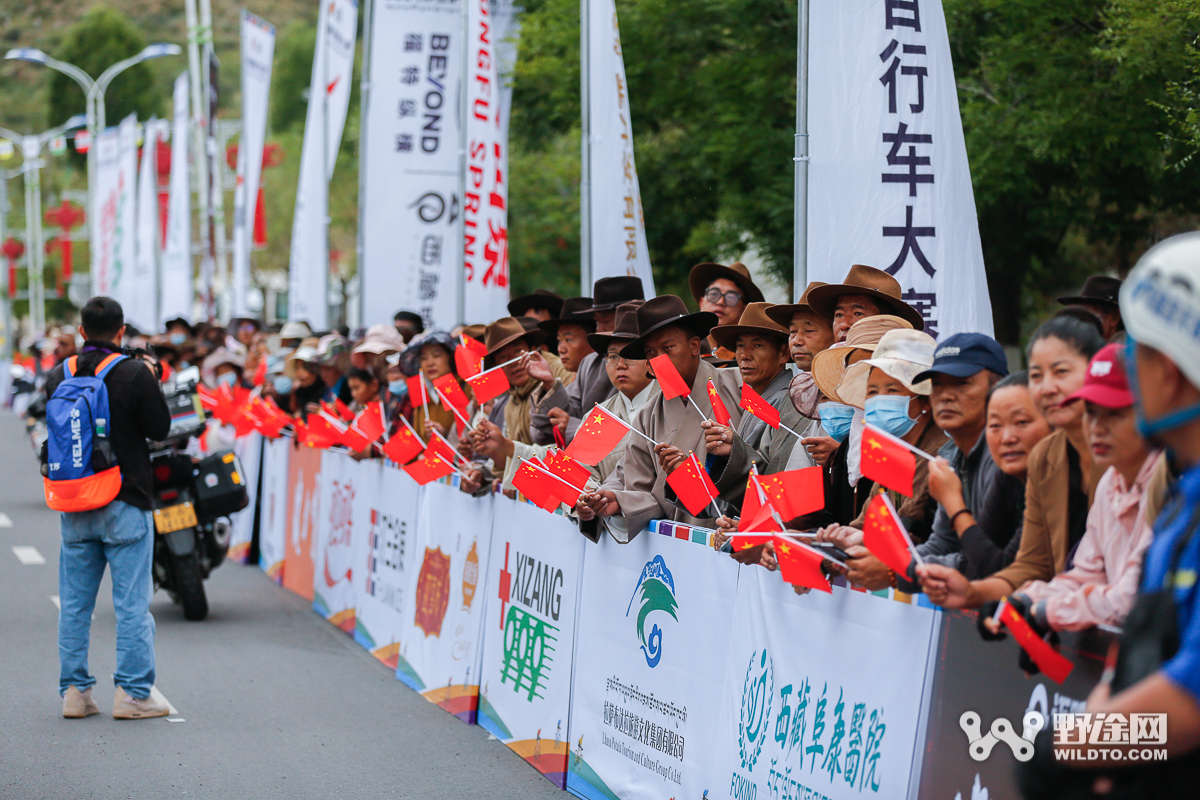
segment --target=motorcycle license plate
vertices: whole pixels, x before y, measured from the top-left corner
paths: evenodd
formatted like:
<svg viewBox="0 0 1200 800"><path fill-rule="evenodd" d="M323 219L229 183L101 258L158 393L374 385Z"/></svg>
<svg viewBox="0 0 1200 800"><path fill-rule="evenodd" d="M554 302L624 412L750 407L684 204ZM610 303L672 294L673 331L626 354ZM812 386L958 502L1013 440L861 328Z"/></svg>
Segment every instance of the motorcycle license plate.
<svg viewBox="0 0 1200 800"><path fill-rule="evenodd" d="M165 534L191 527L197 526L198 522L196 514L191 502L184 503L155 510L153 514L156 529L159 534Z"/></svg>

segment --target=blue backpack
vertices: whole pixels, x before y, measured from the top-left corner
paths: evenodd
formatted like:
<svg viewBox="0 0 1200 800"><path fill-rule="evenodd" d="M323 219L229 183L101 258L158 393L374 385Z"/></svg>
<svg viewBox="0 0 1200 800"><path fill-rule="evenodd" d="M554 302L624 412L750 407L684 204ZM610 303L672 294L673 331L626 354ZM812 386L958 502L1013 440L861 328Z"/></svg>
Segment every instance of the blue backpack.
<svg viewBox="0 0 1200 800"><path fill-rule="evenodd" d="M109 442L110 428L109 399L104 379L114 366L127 357L116 352L105 357L97 366L93 376L76 375L78 357L71 357L64 362L64 378L46 405L47 441L45 447L46 470L44 480L46 502L51 509L67 512L89 511L103 507L115 499L121 488L122 478Z"/></svg>

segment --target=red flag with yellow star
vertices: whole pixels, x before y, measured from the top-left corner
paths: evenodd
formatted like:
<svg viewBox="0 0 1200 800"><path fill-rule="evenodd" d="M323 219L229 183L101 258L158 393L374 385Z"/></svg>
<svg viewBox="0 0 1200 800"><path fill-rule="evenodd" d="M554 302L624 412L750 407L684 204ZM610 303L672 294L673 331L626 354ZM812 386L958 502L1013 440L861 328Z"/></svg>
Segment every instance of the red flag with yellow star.
<svg viewBox="0 0 1200 800"><path fill-rule="evenodd" d="M355 424L360 432L372 442L376 441L383 435L385 428L382 407L380 401L375 401L368 404L355 420Z"/></svg>
<svg viewBox="0 0 1200 800"><path fill-rule="evenodd" d="M424 443L401 416L402 423L401 429L383 445L382 450L386 457L397 464L406 464L418 456L426 448Z"/></svg>
<svg viewBox="0 0 1200 800"><path fill-rule="evenodd" d="M869 425L864 425L861 449L861 471L864 476L886 487L909 497L913 497L916 466L916 458L910 450L893 437Z"/></svg>
<svg viewBox="0 0 1200 800"><path fill-rule="evenodd" d="M448 373L434 380L434 387L443 399L455 407L462 416L466 416L466 410L470 401L453 373Z"/></svg>
<svg viewBox="0 0 1200 800"><path fill-rule="evenodd" d="M773 540L776 559L783 580L791 584L832 593L831 585L819 566L825 558L819 551L788 538L776 536Z"/></svg>
<svg viewBox="0 0 1200 800"><path fill-rule="evenodd" d="M496 367L467 378L467 382L471 387L476 400L481 405L488 402L509 390L510 384L502 368Z"/></svg>
<svg viewBox="0 0 1200 800"><path fill-rule="evenodd" d="M585 419L565 452L570 457L583 464L594 466L610 454L630 430L628 424L597 404Z"/></svg>
<svg viewBox="0 0 1200 800"><path fill-rule="evenodd" d="M824 481L821 467L810 467L802 469L757 476L758 483L783 520L789 521L824 508ZM742 509L742 519L753 518L758 514L761 503L751 481L752 477L748 482Z"/></svg>
<svg viewBox="0 0 1200 800"><path fill-rule="evenodd" d="M666 481L692 516L699 517L710 503L714 503L718 492L715 485L693 452L666 477Z"/></svg>
<svg viewBox="0 0 1200 800"><path fill-rule="evenodd" d="M424 485L452 473L454 469L451 463L427 448L425 454L419 459L402 468L420 485ZM393 437L393 441L399 437Z"/></svg>
<svg viewBox="0 0 1200 800"><path fill-rule="evenodd" d="M655 376L659 383L662 394L668 400L690 394L691 390L666 353L652 358L649 362Z"/></svg>
<svg viewBox="0 0 1200 800"><path fill-rule="evenodd" d="M560 499L556 492L558 481L546 472L535 468L534 464L535 460L525 460L514 474L511 482L513 486L532 502L547 511L555 511L560 504ZM540 462L536 462L538 466L542 466Z"/></svg>
<svg viewBox="0 0 1200 800"><path fill-rule="evenodd" d="M482 362L487 353L487 349L484 344L471 337L460 335L461 346L455 348L454 354L458 375L464 379L478 375L482 370Z"/></svg>
<svg viewBox="0 0 1200 800"><path fill-rule="evenodd" d="M551 472L566 481L572 487L577 488L576 497L583 490L591 476L590 471L583 465L579 463L562 451L554 450L548 452L543 460L545 467ZM560 484L560 496L563 491L570 492L566 485ZM574 505L572 501L569 505Z"/></svg>
<svg viewBox="0 0 1200 800"><path fill-rule="evenodd" d="M747 383L743 383L741 398L739 406L767 424L774 429L778 429L780 422L780 412L763 398Z"/></svg>
<svg viewBox="0 0 1200 800"><path fill-rule="evenodd" d="M707 391L710 402L712 408L713 420L723 426L730 426L731 417L717 391L712 379L709 379L707 383Z"/></svg>
<svg viewBox="0 0 1200 800"><path fill-rule="evenodd" d="M896 514L885 493L879 493L871 500L864 520L863 537L863 544L874 556L899 575L906 575L912 556L911 548L912 544L906 530Z"/></svg>
<svg viewBox="0 0 1200 800"><path fill-rule="evenodd" d="M1010 605L1006 604L1000 614L1000 619L1013 635L1015 639L1045 675L1058 684L1062 684L1073 668L1073 663L1054 648L1034 631L1027 621Z"/></svg>

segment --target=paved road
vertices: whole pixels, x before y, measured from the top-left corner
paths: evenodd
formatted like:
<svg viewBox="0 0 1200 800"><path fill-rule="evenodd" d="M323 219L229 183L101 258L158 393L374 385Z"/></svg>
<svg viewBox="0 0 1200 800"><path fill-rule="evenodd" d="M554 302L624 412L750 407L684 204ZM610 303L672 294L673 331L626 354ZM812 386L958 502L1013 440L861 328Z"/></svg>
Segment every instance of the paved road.
<svg viewBox="0 0 1200 800"><path fill-rule="evenodd" d="M0 800L85 800L185 798L253 799L284 798L562 798L567 797L478 727L464 725L406 688L352 640L312 613L307 603L271 583L257 568L225 564L209 579L210 617L202 623L187 623L163 592L156 593L152 609L157 622L158 687L178 711L177 723L163 719L115 722L111 717L115 622L108 582L102 587L92 632L91 662L101 714L84 720L63 720L57 690L56 620L58 519L43 503L40 475L19 421L0 410L0 510L12 523L0 522ZM12 548L35 548L46 563L21 563L37 554Z"/></svg>

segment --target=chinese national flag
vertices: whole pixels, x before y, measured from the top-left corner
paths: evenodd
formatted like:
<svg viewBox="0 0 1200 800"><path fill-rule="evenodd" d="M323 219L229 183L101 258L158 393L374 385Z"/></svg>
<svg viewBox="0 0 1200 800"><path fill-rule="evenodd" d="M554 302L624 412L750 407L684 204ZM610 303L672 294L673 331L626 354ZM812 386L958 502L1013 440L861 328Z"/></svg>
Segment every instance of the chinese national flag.
<svg viewBox="0 0 1200 800"><path fill-rule="evenodd" d="M770 501L785 522L824 509L824 484L822 467L810 467L802 469L757 476L757 481ZM751 482L752 477L748 482L742 509L742 519L753 519L759 510L760 500Z"/></svg>
<svg viewBox="0 0 1200 800"><path fill-rule="evenodd" d="M729 426L731 419L730 415L718 393L712 380L710 378L707 383L707 390L712 410L714 421L723 426Z"/></svg>
<svg viewBox="0 0 1200 800"><path fill-rule="evenodd" d="M464 348L480 359L486 358L487 353L487 349L486 345L473 337L463 334L459 337Z"/></svg>
<svg viewBox="0 0 1200 800"><path fill-rule="evenodd" d="M454 374L449 373L438 378L434 382L434 386L444 405L448 404L457 410L456 418L466 418L469 400Z"/></svg>
<svg viewBox="0 0 1200 800"><path fill-rule="evenodd" d="M307 426L307 433L303 443L310 447L326 449L341 441L341 431L335 430L323 415L318 414L310 416Z"/></svg>
<svg viewBox="0 0 1200 800"><path fill-rule="evenodd" d="M376 401L368 404L356 419L354 424L363 435L371 442L377 441L383 434L385 429L381 402Z"/></svg>
<svg viewBox="0 0 1200 800"><path fill-rule="evenodd" d="M265 381L267 370L267 361L265 357L259 359L258 364L252 377L252 384L257 387L262 386Z"/></svg>
<svg viewBox="0 0 1200 800"><path fill-rule="evenodd" d="M1010 605L1006 604L1000 615L1000 620L1009 630L1020 645L1046 676L1058 684L1062 684L1073 668L1073 663L1056 650L1035 632L1026 620Z"/></svg>
<svg viewBox="0 0 1200 800"><path fill-rule="evenodd" d="M429 393L428 388L423 376L420 374L406 378L410 400L414 408L418 406L424 406L432 403L436 405L438 401Z"/></svg>
<svg viewBox="0 0 1200 800"><path fill-rule="evenodd" d="M780 412L757 393L749 384L743 383L741 398L739 405L740 408L749 412L759 419L765 422L773 429L777 429L780 424Z"/></svg>
<svg viewBox="0 0 1200 800"><path fill-rule="evenodd" d="M628 425L610 412L597 405L580 426L574 438L565 451L566 455L583 464L595 466L612 452L630 430Z"/></svg>
<svg viewBox="0 0 1200 800"><path fill-rule="evenodd" d="M744 514L739 520L738 532L775 532L783 530L775 519L775 515L771 513L773 508L768 504L758 504L755 509L753 515Z"/></svg>
<svg viewBox="0 0 1200 800"><path fill-rule="evenodd" d="M718 494L715 485L696 457L695 453L691 453L688 458L667 476L666 482L675 492L678 498L693 517L698 517Z"/></svg>
<svg viewBox="0 0 1200 800"><path fill-rule="evenodd" d="M300 417L292 418L290 423L292 426L297 444L306 444L308 437L308 426Z"/></svg>
<svg viewBox="0 0 1200 800"><path fill-rule="evenodd" d="M386 457L397 464L406 464L414 459L424 450L425 445L408 424L402 424L401 429L383 445L382 450Z"/></svg>
<svg viewBox="0 0 1200 800"><path fill-rule="evenodd" d="M420 459L402 468L420 485L424 485L453 473L453 466L442 458L427 449L424 455ZM400 437L394 437L393 441Z"/></svg>
<svg viewBox="0 0 1200 800"><path fill-rule="evenodd" d="M471 337L460 336L461 346L457 347L454 352L457 372L461 378L466 379L479 374L482 369L482 362L486 354L486 346Z"/></svg>
<svg viewBox="0 0 1200 800"><path fill-rule="evenodd" d="M778 536L773 539L776 558L783 580L791 584L832 593L831 585L820 568L824 556L818 551L803 544L787 538Z"/></svg>
<svg viewBox="0 0 1200 800"><path fill-rule="evenodd" d="M351 410L340 398L335 397L334 402L334 408L338 417L347 422L352 421L355 417L354 413Z"/></svg>
<svg viewBox="0 0 1200 800"><path fill-rule="evenodd" d="M466 379L469 384L478 403L482 404L488 402L509 390L510 384L502 368L496 367Z"/></svg>
<svg viewBox="0 0 1200 800"><path fill-rule="evenodd" d="M863 543L872 554L899 575L906 575L912 558L909 536L884 493L879 493L871 500L864 520Z"/></svg>
<svg viewBox="0 0 1200 800"><path fill-rule="evenodd" d="M453 465L455 459L459 457L454 447L441 434L434 432L430 438L427 445L427 451L431 454L436 453Z"/></svg>
<svg viewBox="0 0 1200 800"><path fill-rule="evenodd" d="M650 365L659 383L662 394L668 400L690 394L690 389L666 353L650 359Z"/></svg>
<svg viewBox="0 0 1200 800"><path fill-rule="evenodd" d="M886 487L909 497L913 496L913 486L916 468L916 457L911 451L889 435L869 425L864 425L861 450L861 469L864 476Z"/></svg>
<svg viewBox="0 0 1200 800"><path fill-rule="evenodd" d="M574 506L591 476L590 472L584 466L560 451L549 451L544 459L544 463L548 471L563 479L566 483L558 482L555 492L567 505Z"/></svg>
<svg viewBox="0 0 1200 800"><path fill-rule="evenodd" d="M512 485L535 504L547 511L553 511L558 508L560 501L555 484L561 486L555 478L535 468L531 460L525 460L512 477Z"/></svg>
<svg viewBox="0 0 1200 800"><path fill-rule="evenodd" d="M354 452L357 453L362 451L371 445L372 441L367 438L353 423L350 423L342 435L341 443Z"/></svg>

